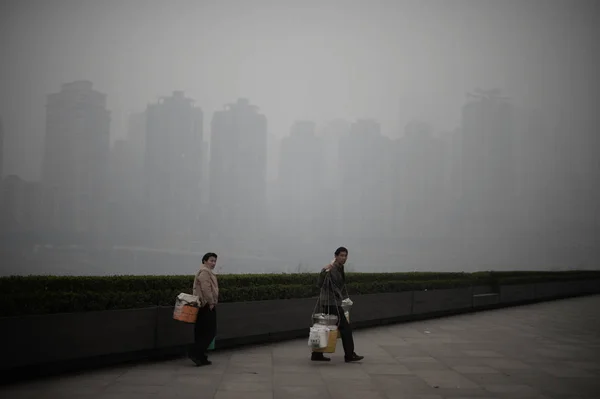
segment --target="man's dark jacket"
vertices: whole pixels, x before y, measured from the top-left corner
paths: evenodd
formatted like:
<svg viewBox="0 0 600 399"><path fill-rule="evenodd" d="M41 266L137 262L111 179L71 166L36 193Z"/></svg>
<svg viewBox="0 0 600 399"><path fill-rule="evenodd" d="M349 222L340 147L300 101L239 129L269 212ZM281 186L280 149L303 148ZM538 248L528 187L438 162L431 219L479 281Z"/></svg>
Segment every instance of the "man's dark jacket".
<svg viewBox="0 0 600 399"><path fill-rule="evenodd" d="M317 285L321 289L320 294L320 298L321 306L341 306L342 299L344 299L343 292L347 292L345 278L344 266L334 265L328 272L324 267L319 276Z"/></svg>

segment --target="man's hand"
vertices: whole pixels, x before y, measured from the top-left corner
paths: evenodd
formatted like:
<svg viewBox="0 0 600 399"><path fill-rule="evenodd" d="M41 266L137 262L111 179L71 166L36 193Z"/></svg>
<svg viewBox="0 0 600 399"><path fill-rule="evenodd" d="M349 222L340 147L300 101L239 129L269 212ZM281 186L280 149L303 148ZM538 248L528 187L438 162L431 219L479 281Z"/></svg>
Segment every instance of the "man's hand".
<svg viewBox="0 0 600 399"><path fill-rule="evenodd" d="M212 304L210 305L209 306L210 310L212 310L216 307L214 306L216 305Z"/></svg>

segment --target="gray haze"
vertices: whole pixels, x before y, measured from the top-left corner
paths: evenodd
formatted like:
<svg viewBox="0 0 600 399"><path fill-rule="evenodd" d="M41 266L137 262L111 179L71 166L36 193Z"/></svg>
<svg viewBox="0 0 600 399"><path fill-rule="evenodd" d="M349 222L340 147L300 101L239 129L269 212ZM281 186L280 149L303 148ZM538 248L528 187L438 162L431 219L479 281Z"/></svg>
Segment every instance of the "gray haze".
<svg viewBox="0 0 600 399"><path fill-rule="evenodd" d="M55 273L59 274L186 273L194 270L203 251L218 251L223 272L304 271L317 269L339 245L349 246L351 269L367 271L596 268L600 235L600 188L598 92L600 6L597 1L507 1L501 0L399 1L152 1L7 1L0 4L0 172L2 176L2 274Z"/></svg>

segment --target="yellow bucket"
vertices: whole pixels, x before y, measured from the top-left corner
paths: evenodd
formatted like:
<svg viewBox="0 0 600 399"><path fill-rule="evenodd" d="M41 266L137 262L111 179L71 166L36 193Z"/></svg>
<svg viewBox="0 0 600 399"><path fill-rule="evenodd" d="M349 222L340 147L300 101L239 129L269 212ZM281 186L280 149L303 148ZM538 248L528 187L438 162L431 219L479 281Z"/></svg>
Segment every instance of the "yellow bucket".
<svg viewBox="0 0 600 399"><path fill-rule="evenodd" d="M331 330L333 331L329 331L328 338L328 346L322 349L314 349L311 351L315 352L330 353L334 353L337 345L338 330Z"/></svg>

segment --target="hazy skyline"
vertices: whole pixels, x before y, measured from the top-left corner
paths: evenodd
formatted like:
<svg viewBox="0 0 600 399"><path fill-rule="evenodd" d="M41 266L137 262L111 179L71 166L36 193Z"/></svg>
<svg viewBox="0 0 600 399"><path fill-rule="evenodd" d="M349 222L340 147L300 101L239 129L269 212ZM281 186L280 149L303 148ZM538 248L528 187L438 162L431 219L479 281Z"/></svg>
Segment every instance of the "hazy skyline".
<svg viewBox="0 0 600 399"><path fill-rule="evenodd" d="M477 87L498 87L516 103L540 109L555 117L557 108L569 105L578 97L580 113L588 112L588 118L571 116L582 124L593 122L590 106L597 97L595 74L598 64L594 39L598 24L597 4L589 1L377 1L370 2L262 1L124 1L120 2L62 1L4 1L0 13L1 76L0 111L5 127L5 174L15 173L27 179L38 179L43 145L46 95L59 91L61 84L80 79L90 80L99 91L107 94L108 108L112 112L111 139L125 137L127 114L145 109L147 104L178 89L195 100L210 121L213 112L241 96L258 105L269 121L269 133L279 137L286 136L294 120L307 119L320 123L336 118L353 119L365 117L378 119L385 135L394 136L411 119L427 120L437 130L450 130L458 125L465 92ZM575 112L570 106L564 111Z"/></svg>

